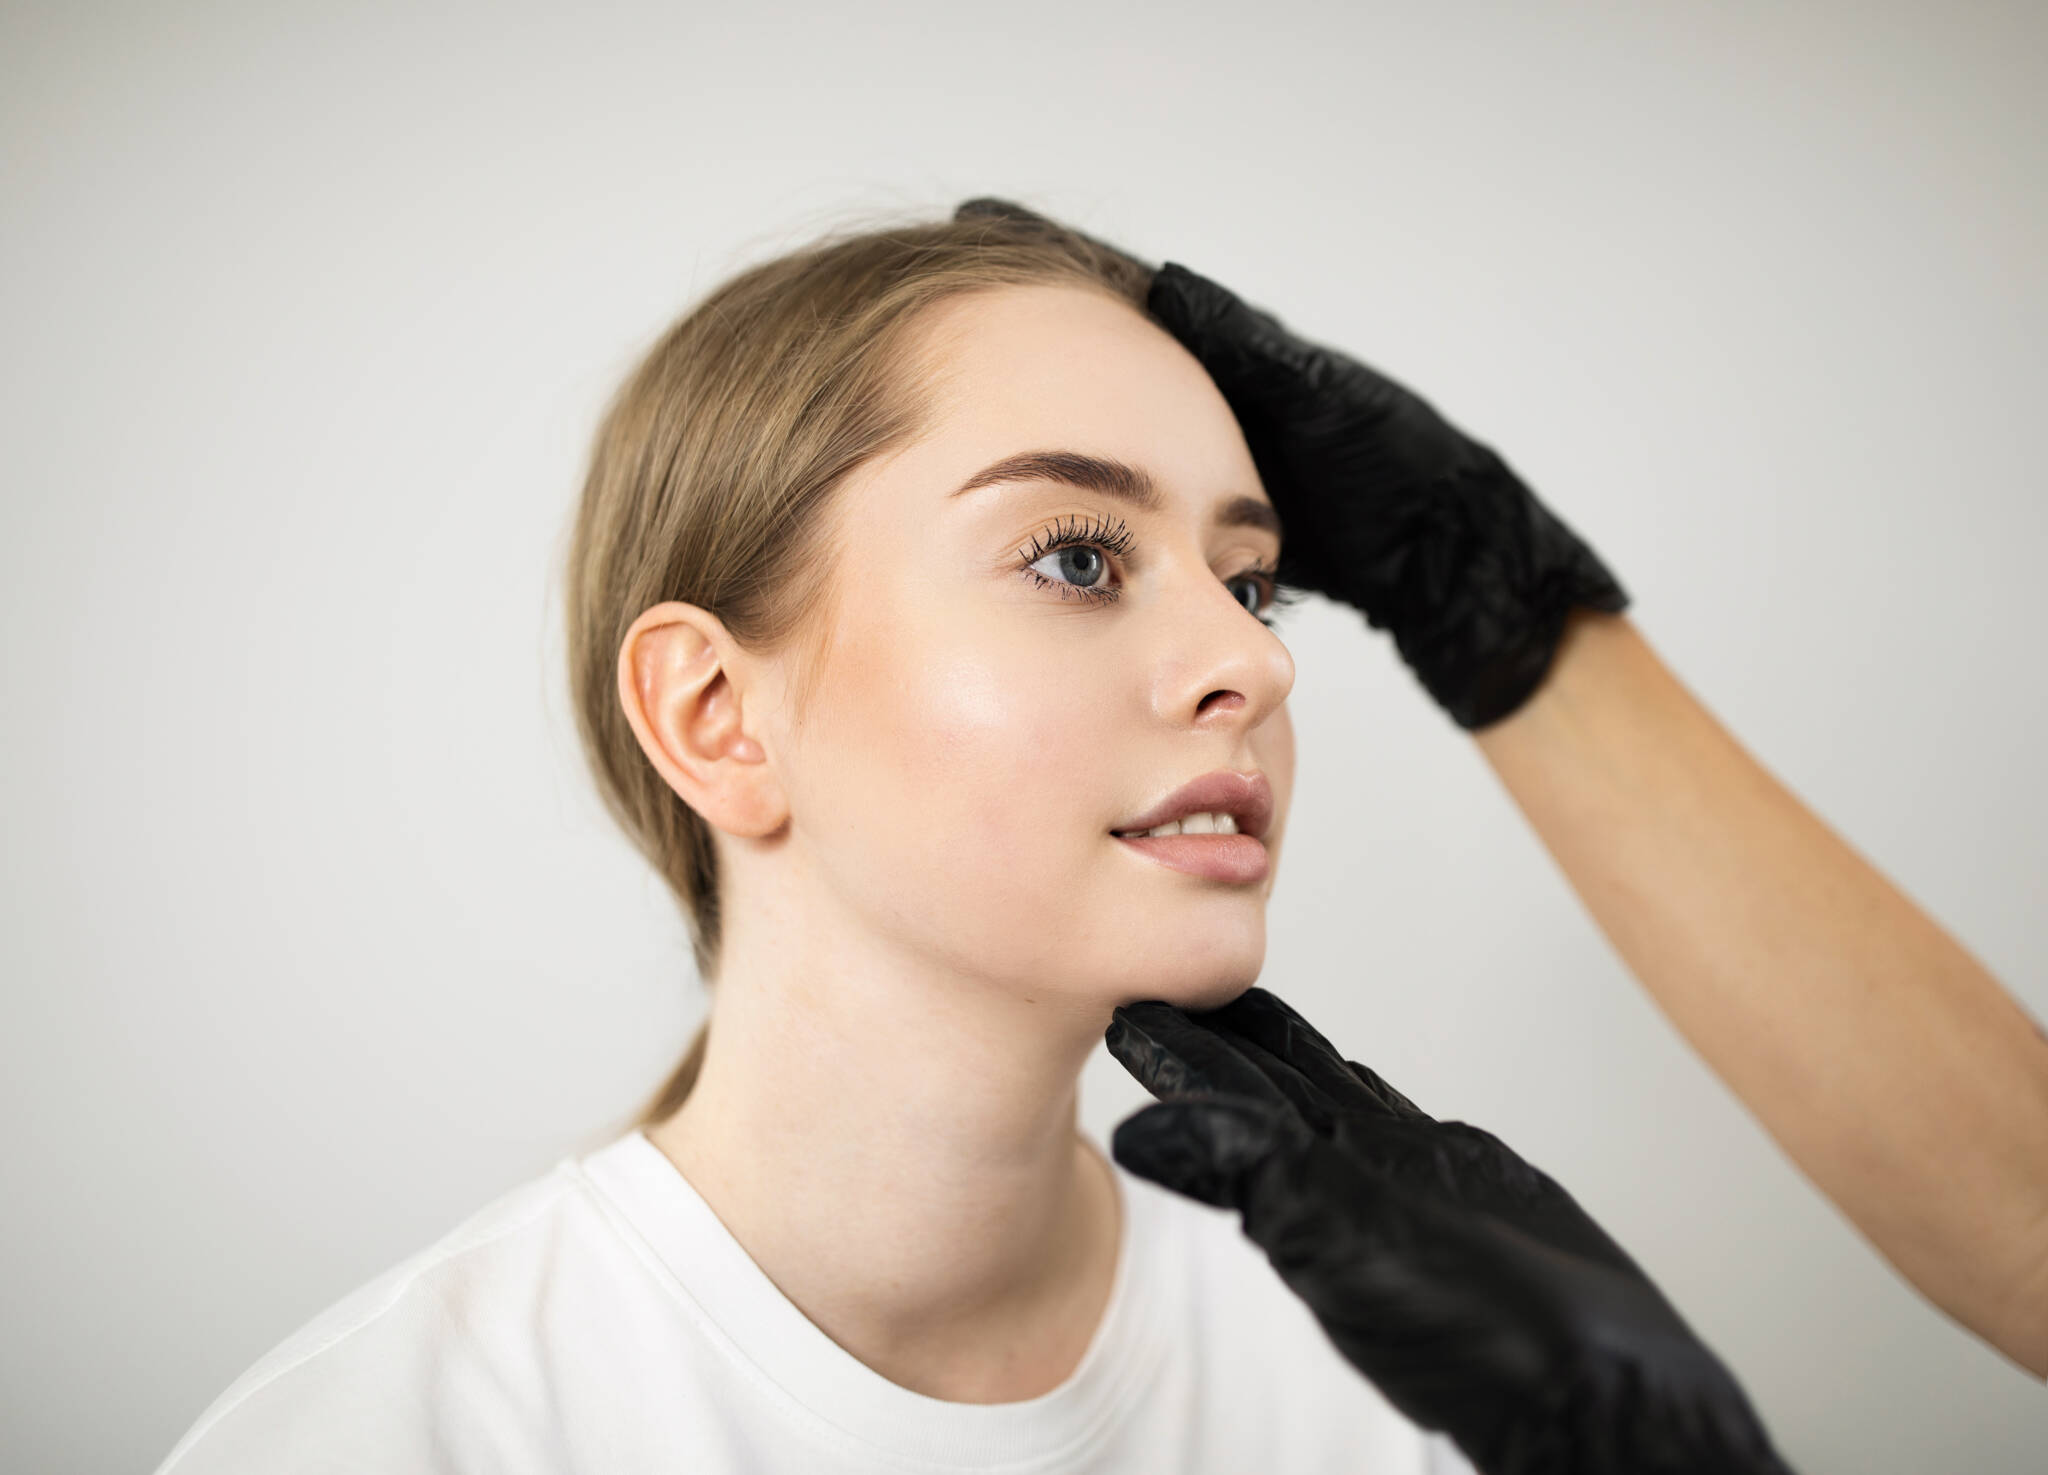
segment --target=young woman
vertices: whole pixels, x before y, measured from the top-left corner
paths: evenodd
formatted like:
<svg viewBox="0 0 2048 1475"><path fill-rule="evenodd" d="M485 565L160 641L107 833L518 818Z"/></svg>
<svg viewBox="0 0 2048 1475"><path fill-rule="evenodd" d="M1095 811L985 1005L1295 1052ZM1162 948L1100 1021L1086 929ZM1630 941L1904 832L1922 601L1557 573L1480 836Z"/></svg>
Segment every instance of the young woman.
<svg viewBox="0 0 2048 1475"><path fill-rule="evenodd" d="M1200 364L1144 313L1148 274L1118 254L1049 224L981 217L837 236L728 280L664 335L617 394L598 435L567 558L570 678L587 753L607 804L680 901L713 1002L705 1029L638 1129L510 1195L285 1340L215 1402L166 1461L164 1471L988 1471L1389 1472L1469 1470L1451 1445L1407 1420L1352 1366L1231 1215L1127 1172L1076 1131L1077 1077L1121 1002L1221 1005L1256 980L1294 781L1290 653L1270 625L1281 531L1231 409ZM1193 780L1217 785L1200 803L1255 833L1221 860L1118 838Z"/></svg>
<svg viewBox="0 0 2048 1475"><path fill-rule="evenodd" d="M571 676L584 743L608 806L680 899L713 1004L705 1029L634 1131L494 1205L276 1348L205 1413L164 1469L735 1470L1785 1471L1737 1384L1633 1263L1557 1186L1484 1130L1432 1119L1254 983L1292 790L1291 660L1268 620L1285 584L1359 608L1493 765L1639 979L1808 1172L1919 1286L2029 1369L2045 1367L2039 1161L2048 1144L2048 1039L1992 978L1743 754L1633 632L1620 583L1493 453L1365 365L1309 343L1174 262L1156 269L1014 206L978 200L947 222L840 235L724 284L655 345L606 414L568 561ZM1161 1101L1118 1127L1112 1162L1075 1131L1076 1077L1106 1025L1109 1048ZM1185 814L1195 834L1137 838Z"/></svg>

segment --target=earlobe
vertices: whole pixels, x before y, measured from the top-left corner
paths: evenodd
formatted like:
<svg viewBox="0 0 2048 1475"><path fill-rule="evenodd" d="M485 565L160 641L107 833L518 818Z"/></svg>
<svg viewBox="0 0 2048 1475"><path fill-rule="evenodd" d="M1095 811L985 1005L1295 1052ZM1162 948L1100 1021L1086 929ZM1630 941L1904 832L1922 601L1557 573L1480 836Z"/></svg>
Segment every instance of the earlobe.
<svg viewBox="0 0 2048 1475"><path fill-rule="evenodd" d="M782 824L782 795L761 743L744 728L741 684L735 684L730 645L718 620L697 606L672 601L646 609L627 631L620 648L618 680L620 702L646 756L667 783L693 809L718 828L742 835L766 834Z"/></svg>

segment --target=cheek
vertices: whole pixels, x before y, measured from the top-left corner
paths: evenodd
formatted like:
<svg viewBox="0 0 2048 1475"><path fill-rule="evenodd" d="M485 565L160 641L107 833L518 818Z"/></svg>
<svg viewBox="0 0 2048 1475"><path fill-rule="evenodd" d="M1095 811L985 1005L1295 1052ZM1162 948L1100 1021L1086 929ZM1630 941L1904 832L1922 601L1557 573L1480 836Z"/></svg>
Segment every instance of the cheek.
<svg viewBox="0 0 2048 1475"><path fill-rule="evenodd" d="M1058 945L1059 927L1047 938L1048 918L1070 917L1078 895L1098 873L1118 806L1115 765L1107 748L1114 674L1077 664L1046 631L925 619L879 621L858 635L843 634L831 658L830 729L811 753L825 758L832 771L813 765L802 781L815 816L812 832L836 884L882 924L940 951L965 948L983 970L996 955L1021 962L1036 948Z"/></svg>
<svg viewBox="0 0 2048 1475"><path fill-rule="evenodd" d="M1272 788L1275 810L1267 842L1273 865L1265 888L1270 896L1278 875L1280 855L1284 847L1292 799L1296 766L1296 744L1289 706L1285 702L1253 733L1251 747L1254 761L1267 776Z"/></svg>
<svg viewBox="0 0 2048 1475"><path fill-rule="evenodd" d="M1090 834L1102 804L1087 785L1100 766L1089 761L1101 748L1106 693L1089 690L1085 680L1040 651L1007 652L1000 646L984 642L932 651L914 672L906 672L887 739L900 764L899 780L922 798L931 824L968 843L960 861L971 862L994 847L1028 868L1032 854L1059 853Z"/></svg>
<svg viewBox="0 0 2048 1475"><path fill-rule="evenodd" d="M1289 706L1283 702L1253 738L1254 750L1273 787L1277 817L1283 821L1290 811L1296 761L1296 743Z"/></svg>
<svg viewBox="0 0 2048 1475"><path fill-rule="evenodd" d="M828 665L816 743L804 746L794 797L822 883L876 932L964 977L980 977L1037 1002L1157 997L1222 1002L1257 978L1265 948L1263 892L1225 898L1136 864L1107 831L1150 792L1131 786L1157 778L1162 745L1137 706L1130 672L1109 653L1010 612L962 616L957 600L941 614L900 608L839 632ZM1269 720L1251 738L1251 753L1274 782L1276 801L1292 790L1292 730Z"/></svg>

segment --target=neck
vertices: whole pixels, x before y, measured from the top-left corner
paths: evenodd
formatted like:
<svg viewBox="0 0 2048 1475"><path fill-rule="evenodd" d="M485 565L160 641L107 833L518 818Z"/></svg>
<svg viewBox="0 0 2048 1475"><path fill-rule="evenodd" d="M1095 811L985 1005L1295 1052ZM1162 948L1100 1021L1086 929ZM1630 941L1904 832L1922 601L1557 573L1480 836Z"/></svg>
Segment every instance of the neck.
<svg viewBox="0 0 2048 1475"><path fill-rule="evenodd" d="M715 994L702 1071L683 1108L648 1132L777 1287L822 1330L868 1366L917 1391L970 1403L1032 1398L1059 1384L1080 1359L1105 1309L1115 1267L1120 1212L1112 1172L1075 1126L1079 1073L1107 1021L1049 997L1035 1001L990 981L922 969L900 957L849 951L843 936L817 954L782 935L772 950L729 950Z"/></svg>

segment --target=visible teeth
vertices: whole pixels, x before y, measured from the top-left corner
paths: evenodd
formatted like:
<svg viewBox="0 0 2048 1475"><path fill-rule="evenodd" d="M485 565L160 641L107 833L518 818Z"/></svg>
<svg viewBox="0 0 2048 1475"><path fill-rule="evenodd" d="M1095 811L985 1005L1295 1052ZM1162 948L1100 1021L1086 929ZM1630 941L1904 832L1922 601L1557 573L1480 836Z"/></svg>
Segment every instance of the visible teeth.
<svg viewBox="0 0 2048 1475"><path fill-rule="evenodd" d="M1233 815L1227 813L1206 812L1189 815L1145 831L1117 832L1122 836L1130 838L1167 836L1181 834L1204 834L1208 833L1231 834L1239 833L1238 825Z"/></svg>

